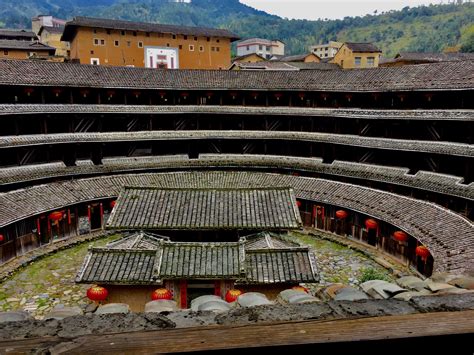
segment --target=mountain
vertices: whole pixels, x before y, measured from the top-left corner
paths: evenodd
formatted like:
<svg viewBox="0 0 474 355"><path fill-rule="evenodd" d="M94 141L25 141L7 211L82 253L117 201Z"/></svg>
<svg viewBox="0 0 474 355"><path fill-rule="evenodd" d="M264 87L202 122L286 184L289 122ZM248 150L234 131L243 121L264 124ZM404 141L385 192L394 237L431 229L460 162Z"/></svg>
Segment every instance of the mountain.
<svg viewBox="0 0 474 355"><path fill-rule="evenodd" d="M308 46L333 40L360 42L374 42L384 51L384 55L391 56L400 51L427 51L438 52L446 49L474 51L474 5L467 3L423 6L412 8L406 7L400 11L369 15L362 17L347 17L342 20L289 20L254 9L241 3L237 0L193 0L191 4L171 2L167 0L0 0L2 4L0 11L0 27L23 28L30 26L30 18L39 14L51 14L60 18L70 19L77 15L174 24L227 28L244 37L278 38L286 42L288 54L306 52Z"/></svg>

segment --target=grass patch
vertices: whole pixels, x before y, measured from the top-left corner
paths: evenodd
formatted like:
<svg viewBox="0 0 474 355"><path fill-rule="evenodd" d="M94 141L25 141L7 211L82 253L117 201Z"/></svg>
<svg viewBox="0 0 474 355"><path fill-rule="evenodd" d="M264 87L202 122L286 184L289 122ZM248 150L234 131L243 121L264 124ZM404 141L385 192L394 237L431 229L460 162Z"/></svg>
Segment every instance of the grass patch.
<svg viewBox="0 0 474 355"><path fill-rule="evenodd" d="M390 282L392 281L391 277L385 272L374 269L376 268L369 267L367 268L363 268L361 271L361 275L359 279L360 283L364 283L364 282L372 280L382 280Z"/></svg>

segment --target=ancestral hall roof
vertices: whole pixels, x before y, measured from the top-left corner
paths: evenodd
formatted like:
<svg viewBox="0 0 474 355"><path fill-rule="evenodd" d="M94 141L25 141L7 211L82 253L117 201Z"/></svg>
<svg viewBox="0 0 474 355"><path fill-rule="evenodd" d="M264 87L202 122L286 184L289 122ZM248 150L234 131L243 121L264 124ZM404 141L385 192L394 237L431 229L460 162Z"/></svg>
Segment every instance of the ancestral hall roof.
<svg viewBox="0 0 474 355"><path fill-rule="evenodd" d="M76 282L83 283L122 284L134 285L141 284L160 284L163 280L182 279L192 279L209 280L216 279L235 280L241 283L257 283L255 284L314 282L318 281L317 269L315 258L308 248L297 246L290 242L284 244L282 238L273 244L278 247L256 249L248 246L244 237L238 242L208 243L196 242L171 242L165 239L156 240L156 244L145 250L132 248L128 245L123 248L111 247L90 249L76 278ZM150 237L143 233L139 233L118 241L119 244L134 237L141 238ZM272 240L276 236L263 235L259 237Z"/></svg>
<svg viewBox="0 0 474 355"><path fill-rule="evenodd" d="M228 30L211 28L185 26L138 22L107 19L101 18L81 17L79 16L66 23L66 26L61 40L66 41L70 41L74 38L77 27L85 27L111 29L119 30L138 31L156 33L163 33L196 36L230 38L232 41L240 38L236 35Z"/></svg>
<svg viewBox="0 0 474 355"><path fill-rule="evenodd" d="M85 65L70 63L54 63L43 61L22 61L0 60L0 85L12 85L111 88L191 90L264 90L287 91L322 91L357 92L400 91L425 90L457 90L474 88L474 61L445 62L396 67L342 70L307 70L294 72L280 71L185 70L162 70L142 68L112 67Z"/></svg>
<svg viewBox="0 0 474 355"><path fill-rule="evenodd" d="M156 230L160 229L175 230L181 229L194 230L241 229L267 229L272 230L300 228L302 224L293 190L289 188L268 188L250 189L242 188L238 189L228 188L206 189L178 188L140 188L126 187L121 193L107 223L107 228L114 229L139 229Z"/></svg>

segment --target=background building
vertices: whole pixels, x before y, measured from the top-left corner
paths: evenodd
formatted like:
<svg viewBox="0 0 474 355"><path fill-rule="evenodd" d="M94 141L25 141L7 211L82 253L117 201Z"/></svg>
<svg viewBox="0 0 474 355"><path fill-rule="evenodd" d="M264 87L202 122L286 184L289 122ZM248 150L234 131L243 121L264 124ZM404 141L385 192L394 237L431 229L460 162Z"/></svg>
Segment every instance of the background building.
<svg viewBox="0 0 474 355"><path fill-rule="evenodd" d="M34 42L18 40L0 40L0 58L5 59L19 59L42 58L46 58L55 54L56 49L36 41Z"/></svg>
<svg viewBox="0 0 474 355"><path fill-rule="evenodd" d="M358 68L363 68L378 67L379 63L379 59L381 55L382 51L375 46L371 43L359 43L345 42L336 54L332 62L338 64L341 68L345 69Z"/></svg>
<svg viewBox="0 0 474 355"><path fill-rule="evenodd" d="M30 31L25 30L5 29L0 29L0 40L11 40L26 41L30 41L30 42L38 40L38 39L35 33Z"/></svg>
<svg viewBox="0 0 474 355"><path fill-rule="evenodd" d="M270 40L258 38L251 38L239 42L237 45L237 56L245 56L254 53L259 55L267 59L269 59L275 56L284 56L285 52L285 45L283 41L277 40Z"/></svg>
<svg viewBox="0 0 474 355"><path fill-rule="evenodd" d="M63 33L64 27L58 27L42 26L37 35L40 37L41 42L49 46L56 48L56 56L69 57L70 51L70 46L69 42L61 41L61 37Z"/></svg>
<svg viewBox="0 0 474 355"><path fill-rule="evenodd" d="M158 68L187 69L227 69L231 63L230 44L239 37L227 30L144 23L81 17L76 17L73 21L67 22L61 41L70 41L71 60L86 64L117 66L128 66Z"/></svg>
<svg viewBox="0 0 474 355"><path fill-rule="evenodd" d="M40 29L44 26L49 27L64 28L66 21L61 19L55 18L53 16L49 15L40 15L32 18L32 31L38 35L40 31Z"/></svg>
<svg viewBox="0 0 474 355"><path fill-rule="evenodd" d="M333 41L329 41L329 43L312 46L310 47L310 51L315 54L320 58L323 59L328 58L332 58L335 56L339 49L343 44L344 43Z"/></svg>

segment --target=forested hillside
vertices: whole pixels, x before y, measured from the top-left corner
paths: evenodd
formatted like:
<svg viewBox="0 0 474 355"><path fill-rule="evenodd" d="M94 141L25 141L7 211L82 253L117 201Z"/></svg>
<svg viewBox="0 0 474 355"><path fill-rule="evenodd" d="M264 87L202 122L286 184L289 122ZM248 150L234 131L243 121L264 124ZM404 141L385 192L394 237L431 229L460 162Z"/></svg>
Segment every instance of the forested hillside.
<svg viewBox="0 0 474 355"><path fill-rule="evenodd" d="M251 37L278 38L286 42L289 53L300 53L306 51L309 45L325 42L329 40L365 41L374 42L383 50L386 56L390 56L400 51L440 51L451 48L457 50L474 51L474 7L471 3L459 4L434 5L411 8L407 7L400 11L392 11L388 13L367 15L363 17L347 17L342 20L320 20L314 21L285 19L256 10L242 4L237 0L193 0L191 4L171 3L165 0L1 0L0 17L0 27L22 28L30 26L30 18L41 13L68 19L80 15L152 22L225 28L232 30L242 37Z"/></svg>

